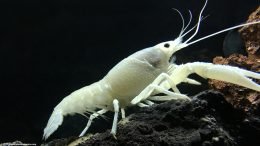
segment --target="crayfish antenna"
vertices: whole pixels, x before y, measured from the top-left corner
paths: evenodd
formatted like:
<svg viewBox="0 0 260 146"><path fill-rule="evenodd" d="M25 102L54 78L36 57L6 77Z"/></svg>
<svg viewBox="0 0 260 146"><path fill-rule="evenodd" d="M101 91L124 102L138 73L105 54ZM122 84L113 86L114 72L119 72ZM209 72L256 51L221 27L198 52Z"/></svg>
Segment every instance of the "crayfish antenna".
<svg viewBox="0 0 260 146"><path fill-rule="evenodd" d="M211 34L198 39L189 43L187 43L187 46L189 46L193 44L203 40L214 36L228 31L231 30L242 27L251 25L260 23L260 19L259 21L256 21L242 24L231 27L225 29Z"/></svg>

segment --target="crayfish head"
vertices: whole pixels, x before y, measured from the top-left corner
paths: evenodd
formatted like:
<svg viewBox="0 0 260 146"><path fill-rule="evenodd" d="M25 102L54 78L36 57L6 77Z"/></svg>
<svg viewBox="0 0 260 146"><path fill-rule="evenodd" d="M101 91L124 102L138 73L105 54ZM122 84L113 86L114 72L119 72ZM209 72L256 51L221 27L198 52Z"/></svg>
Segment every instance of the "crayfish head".
<svg viewBox="0 0 260 146"><path fill-rule="evenodd" d="M182 42L182 37L179 37L174 40L172 41L163 42L159 44L158 44L155 46L154 47L158 48L168 56L166 57L170 57L169 58L176 52L182 49L183 48L187 47L187 45L186 44Z"/></svg>

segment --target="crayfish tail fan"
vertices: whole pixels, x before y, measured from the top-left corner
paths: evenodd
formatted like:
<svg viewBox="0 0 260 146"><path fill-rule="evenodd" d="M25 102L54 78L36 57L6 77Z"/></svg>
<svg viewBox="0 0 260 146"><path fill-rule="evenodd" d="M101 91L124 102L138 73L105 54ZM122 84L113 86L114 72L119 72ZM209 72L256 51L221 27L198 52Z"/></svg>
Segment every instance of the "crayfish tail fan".
<svg viewBox="0 0 260 146"><path fill-rule="evenodd" d="M43 139L46 140L52 133L56 131L58 127L62 124L63 120L63 114L61 110L54 110L47 124L47 125L44 130Z"/></svg>

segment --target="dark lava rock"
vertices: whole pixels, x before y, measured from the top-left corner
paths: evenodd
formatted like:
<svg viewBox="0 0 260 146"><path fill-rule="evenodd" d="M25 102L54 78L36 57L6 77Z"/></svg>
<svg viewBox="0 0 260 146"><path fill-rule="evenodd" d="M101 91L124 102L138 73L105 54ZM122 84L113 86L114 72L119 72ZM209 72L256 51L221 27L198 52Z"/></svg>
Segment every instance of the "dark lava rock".
<svg viewBox="0 0 260 146"><path fill-rule="evenodd" d="M41 144L41 146L67 146L68 145L77 139L77 137L70 137L68 138L56 139L46 144Z"/></svg>
<svg viewBox="0 0 260 146"><path fill-rule="evenodd" d="M216 91L210 90L209 91L205 91L193 97L192 102L184 101L174 100L151 106L147 108L141 108L135 113L129 116L125 120L121 120L118 125L117 140L111 135L109 130L103 133L99 133L76 145L84 146L95 145L138 145L161 145L194 146L232 146L241 145L260 146L260 120L259 116L249 116L241 110L237 110L229 103L225 99L222 94ZM59 145L53 141L46 145Z"/></svg>
<svg viewBox="0 0 260 146"><path fill-rule="evenodd" d="M247 54L245 47L245 45L244 41L241 36L239 32L235 29L236 30L232 30L228 32L228 33L225 37L223 44L223 53L225 57L227 57L233 54L241 54L246 56Z"/></svg>

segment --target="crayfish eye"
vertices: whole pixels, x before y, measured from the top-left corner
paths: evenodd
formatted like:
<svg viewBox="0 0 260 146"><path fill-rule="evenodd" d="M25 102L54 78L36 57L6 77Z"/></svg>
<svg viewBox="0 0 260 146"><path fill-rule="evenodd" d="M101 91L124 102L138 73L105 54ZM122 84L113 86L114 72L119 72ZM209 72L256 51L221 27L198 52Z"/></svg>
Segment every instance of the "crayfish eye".
<svg viewBox="0 0 260 146"><path fill-rule="evenodd" d="M165 43L164 46L165 48L169 48L170 46L170 44L169 43Z"/></svg>

